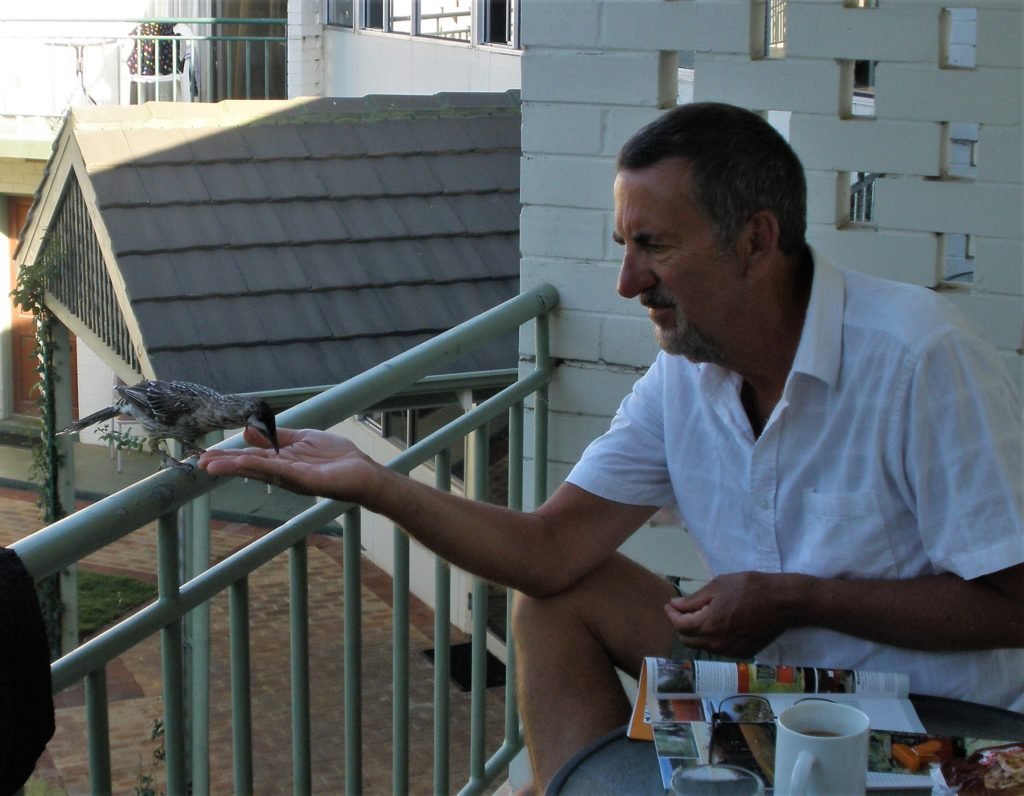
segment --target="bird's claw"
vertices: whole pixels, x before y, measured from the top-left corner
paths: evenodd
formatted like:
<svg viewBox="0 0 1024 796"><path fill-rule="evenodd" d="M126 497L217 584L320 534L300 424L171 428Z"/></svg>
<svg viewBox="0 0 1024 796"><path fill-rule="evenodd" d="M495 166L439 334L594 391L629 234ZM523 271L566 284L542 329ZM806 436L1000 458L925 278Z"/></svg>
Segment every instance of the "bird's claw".
<svg viewBox="0 0 1024 796"><path fill-rule="evenodd" d="M180 461L164 451L158 450L161 460L162 468L170 469L172 468L184 472L191 480L196 480L196 472L197 464L190 461Z"/></svg>

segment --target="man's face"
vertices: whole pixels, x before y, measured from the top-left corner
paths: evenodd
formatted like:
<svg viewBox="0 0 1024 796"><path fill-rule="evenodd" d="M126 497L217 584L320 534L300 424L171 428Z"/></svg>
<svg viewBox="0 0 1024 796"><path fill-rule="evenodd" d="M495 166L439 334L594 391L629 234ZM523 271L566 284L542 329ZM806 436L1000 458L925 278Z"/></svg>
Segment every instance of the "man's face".
<svg viewBox="0 0 1024 796"><path fill-rule="evenodd" d="M695 362L724 363L723 341L738 310L734 288L742 270L733 253L723 250L713 234L711 225L689 197L689 165L679 159L668 159L645 169L620 171L615 182L615 240L625 247L618 282L618 292L625 298L638 297L654 323L659 344L666 352L681 355Z"/></svg>

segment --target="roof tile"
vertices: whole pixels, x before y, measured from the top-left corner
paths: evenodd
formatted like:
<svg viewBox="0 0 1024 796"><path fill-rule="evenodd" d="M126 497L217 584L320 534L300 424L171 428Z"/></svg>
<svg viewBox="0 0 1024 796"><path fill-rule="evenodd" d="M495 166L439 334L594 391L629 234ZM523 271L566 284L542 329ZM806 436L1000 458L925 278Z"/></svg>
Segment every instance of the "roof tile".
<svg viewBox="0 0 1024 796"><path fill-rule="evenodd" d="M148 376L191 379L230 392L319 385L344 380L513 295L518 290L519 126L518 99L513 95L453 95L273 101L232 101L190 109L186 104L159 118L132 106L103 115L73 112L65 133L79 148L99 211L97 236L109 239L138 330L153 370ZM512 367L516 360L516 334L454 364L449 369Z"/></svg>
<svg viewBox="0 0 1024 796"><path fill-rule="evenodd" d="M183 129L183 135L186 141L190 155L188 159L198 164L222 161L246 161L254 157L247 143L239 130L230 128Z"/></svg>
<svg viewBox="0 0 1024 796"><path fill-rule="evenodd" d="M196 167L211 199L217 202L241 199L254 200L270 200L275 194L271 183L265 182L260 168L250 162L209 162Z"/></svg>
<svg viewBox="0 0 1024 796"><path fill-rule="evenodd" d="M239 128L240 132L254 158L272 160L305 158L311 155L295 126L286 124L258 124Z"/></svg>
<svg viewBox="0 0 1024 796"><path fill-rule="evenodd" d="M416 152L418 145L407 120L385 120L358 126L358 133L363 143L366 154L373 156L377 155L396 154Z"/></svg>
<svg viewBox="0 0 1024 796"><path fill-rule="evenodd" d="M162 163L183 163L190 162L192 158L187 146L181 129L150 128L127 128L123 131L125 141L134 161L141 164Z"/></svg>

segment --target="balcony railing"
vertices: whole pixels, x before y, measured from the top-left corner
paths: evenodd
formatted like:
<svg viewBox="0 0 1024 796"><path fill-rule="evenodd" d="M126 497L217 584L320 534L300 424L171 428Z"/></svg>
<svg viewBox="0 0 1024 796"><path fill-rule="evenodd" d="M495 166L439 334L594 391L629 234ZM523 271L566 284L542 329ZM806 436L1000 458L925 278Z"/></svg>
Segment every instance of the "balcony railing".
<svg viewBox="0 0 1024 796"><path fill-rule="evenodd" d="M202 633L192 638L190 667L184 666L183 624L189 614L226 590L229 598L234 792L253 793L253 735L249 665L249 576L281 553L289 553L290 591L290 672L281 673L281 688L291 693L293 791L297 794L310 794L314 780L310 753L311 691L309 679L307 537L338 517L344 515L344 771L346 794L362 793L363 708L361 694L361 509L350 504L322 501L242 549L182 582L179 572L178 510L195 501L209 528L209 492L219 485L207 476L167 469L14 543L13 548L35 580L51 575L156 520L158 600L52 663L55 694L84 679L91 793L111 793L111 749L105 666L150 636L161 635L163 719L168 794L209 793L210 753L208 739L192 735L187 746L186 717L189 710L209 713L209 679L194 664L204 660ZM545 498L547 446L546 389L551 377L547 317L558 301L556 289L543 284L397 357L280 414L281 426L327 428L409 390L422 390L430 375L465 353L527 323L534 323L536 356L533 369L437 431L403 451L387 466L405 474L422 464L434 462L440 488L446 488L447 458L451 443L468 438L475 451L474 499L487 500L488 422L506 415L509 429L508 504L523 507L524 416L527 399L532 400L534 415L534 501ZM469 778L460 792L478 793L499 776L522 747L514 688L514 654L509 644L504 739L496 751L484 748L488 584L477 579L473 587L472 681ZM395 794L409 791L409 539L396 527L394 561L392 769ZM448 670L435 666L434 793L448 793ZM436 562L435 660L443 661L449 645L447 564ZM186 683L186 668L192 668L192 682ZM241 445L238 436L223 445Z"/></svg>
<svg viewBox="0 0 1024 796"><path fill-rule="evenodd" d="M287 20L283 18L225 18L217 17L48 19L27 15L21 18L11 15L0 22L0 64L11 77L0 99L0 114L19 116L58 116L74 105L137 104L148 100L213 102L225 99L280 99L286 97L287 44Z"/></svg>

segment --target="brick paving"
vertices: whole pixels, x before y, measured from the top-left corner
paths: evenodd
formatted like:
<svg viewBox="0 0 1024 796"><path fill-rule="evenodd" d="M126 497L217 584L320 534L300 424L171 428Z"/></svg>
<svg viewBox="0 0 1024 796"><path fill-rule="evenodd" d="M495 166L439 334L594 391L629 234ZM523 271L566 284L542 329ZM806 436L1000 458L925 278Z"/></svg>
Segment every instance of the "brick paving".
<svg viewBox="0 0 1024 796"><path fill-rule="evenodd" d="M291 794L291 774L288 591L288 555L282 554L249 577L254 781L256 794ZM344 791L342 540L317 534L308 540L313 793L336 794ZM153 636L107 665L113 793L134 794L145 775L153 775L158 785L163 783L163 766L154 763L151 733L162 709L159 638ZM362 562L363 640L363 793L392 793L391 752L391 579L364 558ZM416 599L410 611L410 793L428 794L433 792L433 669L422 652L432 647L432 612ZM211 601L210 730L211 794L233 793L230 685L226 593ZM89 793L83 691L80 683L55 696L57 730L33 775L58 792L73 796ZM80 567L155 582L155 527L142 528L80 562ZM0 544L8 545L42 526L33 492L0 487ZM469 694L451 687L452 736L450 778L455 791L468 779ZM238 523L215 522L210 545L217 561L266 533L267 529ZM487 747L490 754L500 743L503 730L504 688L490 688L487 699Z"/></svg>

